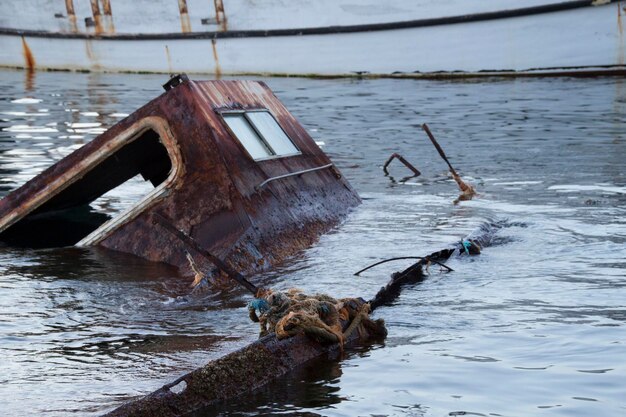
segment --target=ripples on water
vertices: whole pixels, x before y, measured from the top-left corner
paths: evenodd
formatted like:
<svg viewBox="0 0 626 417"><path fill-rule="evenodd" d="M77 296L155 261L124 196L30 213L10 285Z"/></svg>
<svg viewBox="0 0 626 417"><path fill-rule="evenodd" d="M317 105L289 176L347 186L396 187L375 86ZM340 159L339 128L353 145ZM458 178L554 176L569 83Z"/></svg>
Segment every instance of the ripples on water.
<svg viewBox="0 0 626 417"><path fill-rule="evenodd" d="M477 258L451 260L454 274L434 274L419 286L405 290L395 304L376 312L388 322L390 335L385 344L353 350L340 362L316 362L248 398L200 413L207 416L272 414L349 416L358 415L537 415L620 416L625 414L626 268L626 81L618 78L462 81L269 79L265 80L331 156L365 200L340 228L321 238L318 245L294 257L279 270L254 279L278 288L297 286L309 292L324 291L340 296L372 296L400 264L387 264L357 277L350 274L371 262L391 256L424 255L461 237L486 220L509 219L496 244ZM256 325L247 322L246 295L238 290L181 301L189 285L169 267L102 250L64 249L32 250L0 248L0 396L4 415L97 415L132 397L147 393L185 372L255 339ZM41 73L29 78L20 72L2 71L0 101L0 197L88 141L160 93L163 76ZM427 121L458 170L477 185L481 197L454 207L455 187L434 149L418 126ZM144 192L139 181L98 201L96 209L110 213L123 209L125 201ZM391 178L382 176L381 165L393 151L401 153L423 171L423 176L399 183L407 171L394 163Z"/></svg>

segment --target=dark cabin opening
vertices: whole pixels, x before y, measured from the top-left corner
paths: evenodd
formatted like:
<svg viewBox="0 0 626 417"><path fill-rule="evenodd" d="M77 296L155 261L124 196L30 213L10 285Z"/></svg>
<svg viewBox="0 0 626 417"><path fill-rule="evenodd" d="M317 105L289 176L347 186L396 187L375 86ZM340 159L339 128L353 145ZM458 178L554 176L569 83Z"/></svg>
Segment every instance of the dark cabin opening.
<svg viewBox="0 0 626 417"><path fill-rule="evenodd" d="M129 180L139 175L147 182L151 184L151 189L166 180L172 167L172 163L165 147L159 140L159 136L154 130L147 130L138 137L114 152L75 182L0 234L0 241L10 246L34 248L44 248L70 246L75 244L95 230L112 217L116 213L108 213L94 210L89 204L104 194L121 186Z"/></svg>

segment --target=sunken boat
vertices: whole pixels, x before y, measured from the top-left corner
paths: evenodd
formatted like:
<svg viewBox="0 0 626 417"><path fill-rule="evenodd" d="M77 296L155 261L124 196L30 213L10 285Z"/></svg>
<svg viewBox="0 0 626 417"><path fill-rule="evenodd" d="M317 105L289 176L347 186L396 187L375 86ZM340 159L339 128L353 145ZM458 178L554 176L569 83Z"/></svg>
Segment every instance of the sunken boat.
<svg viewBox="0 0 626 417"><path fill-rule="evenodd" d="M164 230L162 219L167 219L172 227L191 237L200 249L209 252L238 270L248 274L264 270L311 244L360 202L358 195L303 127L264 83L251 81L191 81L184 74L172 77L164 87L166 91L82 147L58 162L0 200L0 241L7 245L33 248L74 246L98 246L177 266L187 274L189 266L185 254L189 245ZM110 218L90 210L89 204L104 194L139 175L153 186L150 192L125 210Z"/></svg>
<svg viewBox="0 0 626 417"><path fill-rule="evenodd" d="M153 392L115 408L106 415L111 417L192 415L208 407L249 394L317 357L338 358L346 347L384 339L387 333L383 320L368 317L379 307L394 302L403 287L419 283L426 277L428 266L434 264L453 270L442 263L454 255L480 254L478 247L488 244L495 227L421 258L407 269L392 274L390 281L369 302L361 298L335 299L325 294L310 295L258 288L243 277L272 265L308 245L334 225L360 201L355 191L302 127L264 83L248 81L190 81L184 76L175 76L165 86L165 92L80 149L72 153L0 200L0 242L27 247L100 246L187 268L186 250L192 249L207 264L212 265L248 289L255 296L248 306L249 317L263 327L260 339L180 377ZM153 185L153 190L122 213L108 219L90 214L89 203L138 174Z"/></svg>

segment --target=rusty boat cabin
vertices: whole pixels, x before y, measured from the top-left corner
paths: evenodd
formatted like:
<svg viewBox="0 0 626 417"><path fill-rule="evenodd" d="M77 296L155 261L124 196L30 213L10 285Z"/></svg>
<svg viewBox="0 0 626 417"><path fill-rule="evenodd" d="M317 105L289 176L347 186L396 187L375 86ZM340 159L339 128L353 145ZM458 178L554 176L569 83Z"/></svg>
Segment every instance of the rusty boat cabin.
<svg viewBox="0 0 626 417"><path fill-rule="evenodd" d="M168 219L173 226L192 237L202 249L207 250L244 272L249 273L261 270L310 245L336 223L361 200L323 151L264 83L251 81L191 81L184 75L174 76L165 86L166 91L93 140L55 164L0 200L0 242L6 245L33 248L75 246L99 246L178 266L189 272L185 255L186 245L164 229L153 217L158 214ZM138 175L151 184L151 192L114 217L93 211L89 205L99 197Z"/></svg>

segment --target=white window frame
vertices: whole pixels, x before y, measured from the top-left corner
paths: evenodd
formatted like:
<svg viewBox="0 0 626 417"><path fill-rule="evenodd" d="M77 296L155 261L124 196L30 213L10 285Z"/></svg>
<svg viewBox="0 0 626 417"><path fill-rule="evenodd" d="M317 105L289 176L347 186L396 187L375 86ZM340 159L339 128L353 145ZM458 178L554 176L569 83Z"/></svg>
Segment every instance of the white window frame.
<svg viewBox="0 0 626 417"><path fill-rule="evenodd" d="M255 161L262 161L299 155L302 155L301 151L288 134L287 134L271 112L267 109L252 109L248 110L232 110L218 111L223 120L228 130L231 134L242 146L250 157ZM266 113L270 115L278 127L284 134L296 150L296 152L290 153L277 153L271 144L271 138L266 138L248 115L251 113ZM270 155L266 157L254 158L247 149L242 140L238 138L229 125L226 119L229 115L243 115L244 118L258 137L262 145L269 151Z"/></svg>

